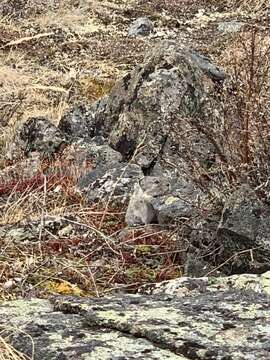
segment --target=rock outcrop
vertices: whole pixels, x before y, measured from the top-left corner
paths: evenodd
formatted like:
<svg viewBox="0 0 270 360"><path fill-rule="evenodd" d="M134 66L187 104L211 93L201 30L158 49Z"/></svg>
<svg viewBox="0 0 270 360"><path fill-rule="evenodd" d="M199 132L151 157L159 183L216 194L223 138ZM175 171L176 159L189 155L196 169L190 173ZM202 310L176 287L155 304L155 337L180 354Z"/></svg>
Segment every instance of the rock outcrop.
<svg viewBox="0 0 270 360"><path fill-rule="evenodd" d="M0 327L1 335L18 350L35 359L53 360L60 359L137 359L211 359L219 360L230 359L239 360L268 359L270 350L269 337L270 314L269 309L269 273L260 276L248 275L221 279L182 279L151 286L152 290L142 290L142 294L130 295L120 295L98 299L90 298L58 297L51 301L38 299L10 301L0 305L1 322ZM148 291L153 295L144 295Z"/></svg>
<svg viewBox="0 0 270 360"><path fill-rule="evenodd" d="M196 360L267 360L270 353L270 230L268 135L269 104L267 75L269 71L268 32L269 0L255 1L191 1L164 0L140 1L0 0L0 42L2 66L0 76L0 189L0 292L0 308L0 359L65 360L89 359L106 360L163 359ZM228 75L211 61L210 56L225 67ZM19 125L15 138L11 141L15 126Z"/></svg>
<svg viewBox="0 0 270 360"><path fill-rule="evenodd" d="M184 48L172 41L163 41L147 53L143 62L116 84L109 95L95 103L90 109L75 108L70 109L72 116L66 114L59 125L62 130L66 129L69 136L72 129L83 128L89 128L86 132L92 136L101 135L108 137L108 143L128 160L134 157L134 161L144 169L151 169L161 157L169 159L180 167L181 161L183 157L181 143L179 145L179 127L186 126L186 119L196 118L203 123L209 116L204 107L213 100L212 93L216 83L224 80L226 74L211 62L208 58L190 49ZM194 134L193 149L200 161L205 162L212 158L215 150L212 144L201 134ZM79 119L83 119L82 125L78 125Z"/></svg>
<svg viewBox="0 0 270 360"><path fill-rule="evenodd" d="M221 258L226 258L233 257L230 266L237 272L244 272L251 271L260 273L269 269L270 263L270 236L269 232L270 226L270 219L268 206L263 203L258 197L254 190L247 185L243 185L230 196L224 207L222 217L218 229L217 237L221 245L220 254Z"/></svg>
<svg viewBox="0 0 270 360"><path fill-rule="evenodd" d="M246 191L238 190L225 205L222 216L225 198L215 200L218 209L213 223L210 213L207 217L201 204L213 201L212 187L215 181L222 183L222 171L212 172L210 181L206 171L216 167L219 154L214 140L206 136L203 129L215 120L215 111L220 105L217 89L226 77L224 71L216 66L206 57L190 49L185 48L173 41L163 41L148 52L143 62L116 84L109 95L92 104L79 104L68 111L63 117L57 127L44 118L29 119L20 129L18 135L25 154L36 152L50 156L66 147L62 152L61 174L75 175L75 188L77 193L89 203L112 200L119 204L128 203L125 222L130 226L144 225L153 223L166 224L179 219L190 222L180 237L186 237L189 242L188 250L196 260L201 252L202 263L207 262L228 274L246 272L260 273L269 270L269 238L268 234L269 222L268 209L252 190ZM189 166L201 169L197 178L188 177ZM187 131L190 138L187 144L181 135ZM51 174L55 169L48 168L47 173ZM153 185L154 178L157 183Z"/></svg>

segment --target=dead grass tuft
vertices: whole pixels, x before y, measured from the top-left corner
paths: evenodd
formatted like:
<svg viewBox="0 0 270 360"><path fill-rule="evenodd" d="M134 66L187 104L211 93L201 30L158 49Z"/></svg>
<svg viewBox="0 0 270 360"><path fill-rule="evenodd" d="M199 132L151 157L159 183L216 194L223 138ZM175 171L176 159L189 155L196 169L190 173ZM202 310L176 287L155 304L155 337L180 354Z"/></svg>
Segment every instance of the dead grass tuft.
<svg viewBox="0 0 270 360"><path fill-rule="evenodd" d="M244 10L250 12L257 12L262 10L266 10L270 5L270 1L268 0L255 0L257 1L251 0L242 0L235 2L237 1L231 0L226 0L228 6L236 8L234 7L236 7L241 10Z"/></svg>
<svg viewBox="0 0 270 360"><path fill-rule="evenodd" d="M7 233L1 235L0 268L2 292L0 297L5 298L24 296L37 296L46 297L54 293L100 296L104 293L114 291L119 288L134 290L141 284L173 278L180 276L182 271L177 255L182 252L183 248L175 238L173 231L169 232L155 227L124 230L125 226L124 216L126 207L122 204L102 202L89 207L75 190L77 172L68 167L57 159L52 163L43 165L42 169L48 173L40 172L29 178L14 181L12 179L1 184L0 188L1 194L6 200L0 208L0 224L7 229ZM20 240L9 235L8 229L19 228L19 232L24 231L29 234L39 227L30 240L29 235ZM49 218L55 219L64 225L46 228L44 221Z"/></svg>
<svg viewBox="0 0 270 360"><path fill-rule="evenodd" d="M11 345L0 335L0 360L30 360L31 358L18 351Z"/></svg>

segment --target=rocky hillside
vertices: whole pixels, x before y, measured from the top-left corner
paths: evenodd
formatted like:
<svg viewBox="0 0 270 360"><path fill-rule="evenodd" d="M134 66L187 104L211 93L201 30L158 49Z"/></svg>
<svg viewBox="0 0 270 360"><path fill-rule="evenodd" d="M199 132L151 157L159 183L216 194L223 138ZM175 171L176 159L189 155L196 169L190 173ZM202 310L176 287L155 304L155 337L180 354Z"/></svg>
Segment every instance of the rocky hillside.
<svg viewBox="0 0 270 360"><path fill-rule="evenodd" d="M266 359L269 352L268 336L262 325L269 321L270 221L270 154L270 53L269 38L270 0L253 1L155 0L146 1L2 0L0 4L0 299L0 312L4 319L0 326L0 359L18 359L121 359L145 358L162 359ZM231 340L240 330L246 346ZM84 323L89 327L85 338L78 341ZM259 315L249 316L254 305ZM66 337L72 339L70 344L61 345ZM32 342L13 331L15 327ZM171 317L163 317L163 311L172 313ZM95 335L96 326L101 332Z"/></svg>

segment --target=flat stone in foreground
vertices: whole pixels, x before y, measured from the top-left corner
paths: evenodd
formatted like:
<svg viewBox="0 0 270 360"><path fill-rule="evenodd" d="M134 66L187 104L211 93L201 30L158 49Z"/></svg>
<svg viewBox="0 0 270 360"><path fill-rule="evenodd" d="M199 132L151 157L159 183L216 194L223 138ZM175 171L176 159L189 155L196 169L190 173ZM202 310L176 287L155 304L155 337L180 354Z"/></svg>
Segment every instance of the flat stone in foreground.
<svg viewBox="0 0 270 360"><path fill-rule="evenodd" d="M8 340L16 349L35 359L51 360L62 359L98 359L102 360L145 359L189 359L242 360L269 359L270 347L270 303L265 286L268 282L266 274L262 278L251 275L248 282L249 275L245 275L245 282L247 286L238 288L236 278L227 278L223 287L220 280L212 284L207 278L197 279L185 279L176 285L174 280L172 286L178 289L178 294L168 295L169 281L158 287L160 292L152 294L120 295L98 299L90 298L58 297L51 301L38 299L30 300L20 300L3 303L0 307L0 328L1 336ZM260 285L253 288L254 283ZM184 290L179 292L181 285ZM249 288L250 281L253 286Z"/></svg>

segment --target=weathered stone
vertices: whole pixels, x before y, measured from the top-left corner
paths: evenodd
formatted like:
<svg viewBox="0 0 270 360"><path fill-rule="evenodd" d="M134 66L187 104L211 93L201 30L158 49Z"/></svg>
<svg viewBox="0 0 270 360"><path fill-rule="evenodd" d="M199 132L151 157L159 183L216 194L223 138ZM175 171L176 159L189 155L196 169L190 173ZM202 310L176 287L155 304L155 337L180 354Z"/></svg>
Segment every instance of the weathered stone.
<svg viewBox="0 0 270 360"><path fill-rule="evenodd" d="M269 296L265 294L264 278L268 276L247 275L216 279L210 278L192 279L184 278L159 284L143 290L151 295L140 294L134 295L120 295L96 299L92 298L58 297L50 301L37 299L29 300L20 300L1 303L0 308L1 323L0 327L1 335L18 350L31 357L35 348L33 359L55 360L60 359L136 359L183 359L221 360L228 359L241 360L268 359L270 348L269 340L270 328Z"/></svg>
<svg viewBox="0 0 270 360"><path fill-rule="evenodd" d="M61 119L58 126L60 130L68 136L73 141L78 138L82 138L87 139L93 137L96 129L91 128L91 125L88 120L91 116L91 107L85 104L78 104L67 111Z"/></svg>
<svg viewBox="0 0 270 360"><path fill-rule="evenodd" d="M122 155L118 152L112 149L110 146L106 145L95 145L93 142L89 148L87 154L88 156L96 165L101 164L105 165L106 164L111 164L119 162L121 162L122 158Z"/></svg>
<svg viewBox="0 0 270 360"><path fill-rule="evenodd" d="M29 118L21 127L18 131L18 138L23 151L27 154L37 151L38 152L45 156L51 156L58 151L67 144L67 140L64 134L53 124L47 119L43 117Z"/></svg>
<svg viewBox="0 0 270 360"><path fill-rule="evenodd" d="M104 165L102 164L98 166L93 170L87 173L78 180L77 190L85 196L88 201L92 202L109 196L118 201L124 202L128 200L135 184L143 175L143 173L139 166L133 164L123 163L116 163L118 162Z"/></svg>
<svg viewBox="0 0 270 360"><path fill-rule="evenodd" d="M70 146L66 147L61 156L61 171L67 174L73 175L77 178L81 177L99 165L105 166L106 165L112 166L112 164L122 161L122 155L114 150L106 144L98 145L93 141L85 141L80 139L77 141L73 142Z"/></svg>
<svg viewBox="0 0 270 360"><path fill-rule="evenodd" d="M260 272L265 271L270 269L270 235L269 231L270 227L270 208L262 202L251 188L247 185L243 185L231 195L224 207L222 218L220 222L217 235L221 245L220 256L224 259L233 258L229 265L237 271L245 272L249 271Z"/></svg>
<svg viewBox="0 0 270 360"><path fill-rule="evenodd" d="M176 164L180 164L183 157L183 150L179 141L179 130L187 125L186 119L198 119L203 122L209 118L209 113L204 117L204 105L207 99L210 103L215 81L222 81L225 76L224 72L211 63L209 59L189 49L184 48L172 41L164 41L148 52L145 57L144 62L115 85L110 94L93 105L91 114L87 120L91 129L96 129L92 135L100 135L108 136L110 145L128 159L133 156L135 161L146 169L150 168L162 158ZM197 139L194 144L202 139L205 144L199 148L206 154L203 161L206 162L208 157L213 158L214 148L204 136L198 132Z"/></svg>
<svg viewBox="0 0 270 360"><path fill-rule="evenodd" d="M53 216L47 216L42 219L35 221L29 221L25 223L19 223L15 225L7 225L3 226L0 230L0 237L6 238L11 240L15 243L17 242L30 241L34 241L45 240L52 234L56 235L60 235L62 230L69 226L70 227L69 219Z"/></svg>
<svg viewBox="0 0 270 360"><path fill-rule="evenodd" d="M190 296L194 296L207 291L211 292L240 290L247 291L252 291L265 294L270 295L270 271L260 275L252 274L248 274L234 275L226 277L205 277L197 278L183 277L154 284L146 284L137 291L142 294L155 295L172 295L180 297Z"/></svg>
<svg viewBox="0 0 270 360"><path fill-rule="evenodd" d="M191 61L201 69L207 76L213 80L220 81L221 81L225 80L226 76L225 71L220 68L219 67L212 63L210 58L197 52L190 50L189 51L189 55L191 59Z"/></svg>
<svg viewBox="0 0 270 360"><path fill-rule="evenodd" d="M130 37L145 36L149 35L153 30L154 28L154 26L152 22L149 18L145 17L143 17L135 20L130 26L129 31L128 29L128 34Z"/></svg>
<svg viewBox="0 0 270 360"><path fill-rule="evenodd" d="M226 33L224 34L230 33L234 33L238 32L243 29L243 28L245 25L245 23L239 21L233 20L235 21L230 21L222 22L219 24L218 25L218 31L222 32L220 33Z"/></svg>
<svg viewBox="0 0 270 360"><path fill-rule="evenodd" d="M24 227L17 227L6 229L4 226L0 231L0 236L2 236L8 238L12 240L16 243L18 240L18 242L28 240L32 240L36 239L37 241L37 234L34 233L30 230Z"/></svg>
<svg viewBox="0 0 270 360"><path fill-rule="evenodd" d="M186 219L196 214L197 208L201 202L204 196L200 189L198 189L191 181L187 182L183 177L180 182L180 178L174 183L170 193L164 196L154 198L151 203L152 203L153 207L157 214L158 222L161 224L167 223L172 220L177 219Z"/></svg>
<svg viewBox="0 0 270 360"><path fill-rule="evenodd" d="M52 305L46 300L34 299L29 301L20 300L2 304L0 307L1 321L0 328L2 337L8 337L8 341L17 349L31 357L34 352L34 359L55 360L64 359L75 360L80 359L99 360L114 360L139 358L143 359L147 353L147 359L152 359L185 360L186 357L174 354L172 351L160 348L150 341L145 338L138 338L122 332L104 327L99 328L86 325L84 317L77 314L66 313L58 310L54 310Z"/></svg>

